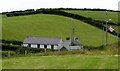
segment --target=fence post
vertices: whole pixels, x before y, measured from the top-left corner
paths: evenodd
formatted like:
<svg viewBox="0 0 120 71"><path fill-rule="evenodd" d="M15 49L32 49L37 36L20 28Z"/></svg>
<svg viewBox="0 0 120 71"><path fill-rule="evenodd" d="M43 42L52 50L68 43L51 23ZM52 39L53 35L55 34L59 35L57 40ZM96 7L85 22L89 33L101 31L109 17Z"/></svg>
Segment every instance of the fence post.
<svg viewBox="0 0 120 71"><path fill-rule="evenodd" d="M46 48L44 48L44 52L46 53Z"/></svg>
<svg viewBox="0 0 120 71"><path fill-rule="evenodd" d="M25 56L27 54L27 50L25 50Z"/></svg>
<svg viewBox="0 0 120 71"><path fill-rule="evenodd" d="M8 57L10 57L10 51L8 51Z"/></svg>

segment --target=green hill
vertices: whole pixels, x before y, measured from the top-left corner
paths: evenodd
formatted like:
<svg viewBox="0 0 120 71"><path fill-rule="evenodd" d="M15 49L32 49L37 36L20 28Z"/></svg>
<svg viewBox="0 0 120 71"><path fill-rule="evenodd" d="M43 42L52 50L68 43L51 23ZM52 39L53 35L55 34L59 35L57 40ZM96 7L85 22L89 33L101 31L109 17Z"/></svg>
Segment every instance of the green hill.
<svg viewBox="0 0 120 71"><path fill-rule="evenodd" d="M62 10L69 13L71 13L81 15L86 17L91 18L95 20L107 21L106 20L106 12L104 11L88 11L84 10L86 11L82 10ZM109 21L110 22L116 23L117 25L118 21L118 12L112 12L108 11L108 18L113 20ZM116 25L112 25L115 30L120 33L120 31L118 31L118 26ZM110 26L110 25L109 24L109 26Z"/></svg>
<svg viewBox="0 0 120 71"><path fill-rule="evenodd" d="M2 20L3 22L2 26L3 30L2 28L3 34L3 39L8 40L18 40L23 41L27 36L31 36L46 37L52 37L63 38L65 40L66 37L70 37L71 33L71 25L72 21L74 23L75 31L75 37L78 37L80 40L82 44L92 46L98 46L102 45L102 40L103 41L104 41L103 43L105 43L105 36L105 32L104 32L101 30L97 28L80 21L73 19L71 22L71 18L55 15L43 14L42 14L38 14L34 15L23 16L11 17L5 17L4 15ZM112 35L110 33L108 38L109 44L111 44L117 42L117 37L116 37Z"/></svg>
<svg viewBox="0 0 120 71"><path fill-rule="evenodd" d="M91 18L97 20L107 21L106 20L106 12L104 11L91 11L77 10L63 10L63 11L71 13L80 15ZM113 20L109 21L112 22L117 23L118 21L118 12L109 12L108 10L108 18Z"/></svg>

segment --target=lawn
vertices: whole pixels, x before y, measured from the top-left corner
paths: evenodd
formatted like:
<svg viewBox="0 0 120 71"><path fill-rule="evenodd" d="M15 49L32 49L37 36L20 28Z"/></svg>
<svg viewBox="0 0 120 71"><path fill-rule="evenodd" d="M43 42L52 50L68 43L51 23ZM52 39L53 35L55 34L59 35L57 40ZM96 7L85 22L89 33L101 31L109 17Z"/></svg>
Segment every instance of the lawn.
<svg viewBox="0 0 120 71"><path fill-rule="evenodd" d="M95 56L97 55L79 55L75 54L77 55L68 55L52 56L33 56L19 57L15 57L11 58L3 59L2 64L2 68L5 69L117 69L118 67L118 57L114 56L102 55Z"/></svg>
<svg viewBox="0 0 120 71"><path fill-rule="evenodd" d="M66 37L70 37L71 35L71 23L74 23L75 31L75 37L78 37L80 41L83 45L94 46L98 46L102 45L103 42L105 45L105 32L104 32L101 30L88 24L78 20L73 19L71 22L71 18L55 15L43 14L37 14L35 15L22 16L12 17L7 17L3 16L2 21L3 21L2 26L2 32L3 36L2 38L6 40L16 40L23 41L27 36L40 37L48 37L57 38L61 38L65 40ZM108 43L111 44L117 42L117 37L110 34L108 34Z"/></svg>

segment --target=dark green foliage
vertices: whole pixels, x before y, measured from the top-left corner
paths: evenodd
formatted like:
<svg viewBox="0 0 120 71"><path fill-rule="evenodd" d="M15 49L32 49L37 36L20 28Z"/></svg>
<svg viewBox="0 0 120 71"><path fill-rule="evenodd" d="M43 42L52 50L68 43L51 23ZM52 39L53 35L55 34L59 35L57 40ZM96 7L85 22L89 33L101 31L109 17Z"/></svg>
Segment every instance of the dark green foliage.
<svg viewBox="0 0 120 71"><path fill-rule="evenodd" d="M16 55L23 54L37 53L44 53L44 51L45 53L45 49L39 48L35 48L27 47L19 46L15 45L17 46L13 45L3 44L2 46L2 50L5 51L12 51L16 53ZM58 50L47 49L46 51L49 52L54 52Z"/></svg>
<svg viewBox="0 0 120 71"><path fill-rule="evenodd" d="M27 47L19 46L11 45L3 44L2 46L2 50L5 51L9 51L7 50L14 51L18 54L24 54L31 53L44 52L44 49L36 48Z"/></svg>
<svg viewBox="0 0 120 71"><path fill-rule="evenodd" d="M12 46L7 44L3 44L2 46L2 50L8 50L15 51L20 47L16 46Z"/></svg>
<svg viewBox="0 0 120 71"><path fill-rule="evenodd" d="M17 45L21 45L23 42L22 41L10 40L2 40L2 43L5 44L10 44Z"/></svg>
<svg viewBox="0 0 120 71"><path fill-rule="evenodd" d="M85 46L83 47L85 51L86 50L90 50L88 51L93 50L102 50L106 48L104 47L106 46L102 45L98 47L90 46Z"/></svg>
<svg viewBox="0 0 120 71"><path fill-rule="evenodd" d="M86 51L80 50L76 50L72 51L60 51L50 52L37 54L35 55L42 56L55 55L67 55L80 54L86 54Z"/></svg>
<svg viewBox="0 0 120 71"><path fill-rule="evenodd" d="M16 55L17 54L13 51L2 51L2 57L8 57Z"/></svg>

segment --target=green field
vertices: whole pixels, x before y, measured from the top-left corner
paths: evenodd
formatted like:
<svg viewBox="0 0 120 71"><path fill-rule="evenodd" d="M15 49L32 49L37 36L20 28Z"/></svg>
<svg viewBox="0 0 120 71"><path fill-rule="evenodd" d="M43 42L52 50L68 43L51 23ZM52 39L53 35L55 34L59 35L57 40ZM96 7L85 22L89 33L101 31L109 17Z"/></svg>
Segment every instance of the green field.
<svg viewBox="0 0 120 71"><path fill-rule="evenodd" d="M95 46L99 46L103 44L101 43L105 43L105 36L105 32L104 32L101 30L97 28L87 24L87 23L82 22L78 20L73 19L71 22L71 18L60 16L55 15L41 14L37 14L35 15L23 16L11 17L7 17L3 16L2 21L3 21L2 28L3 39L8 40L18 40L23 41L27 36L31 36L46 37L61 38L65 39L66 37L70 37L71 33L71 25L72 21L74 23L75 31L75 37L78 37L79 38L81 43L84 45ZM109 35L108 40L109 44L111 44L117 42L117 38L114 36L110 34ZM103 40L104 42L102 42Z"/></svg>
<svg viewBox="0 0 120 71"><path fill-rule="evenodd" d="M74 10L65 10L63 11L67 12L80 15L90 18L97 20L101 20L106 21L106 12L104 11L88 11ZM113 20L109 21L112 22L117 23L118 21L118 12L109 12L108 10L108 18Z"/></svg>
<svg viewBox="0 0 120 71"><path fill-rule="evenodd" d="M86 17L91 18L94 20L97 20L106 21L106 12L104 11L89 11L75 10L62 10L69 13L71 13L81 15ZM111 22L116 23L117 25L118 19L118 12L109 12L108 10L108 18L112 20L108 22ZM118 27L120 26L110 25L108 26L112 26L115 30L115 31L120 33L120 31L118 31ZM101 22L101 24L102 24L102 23Z"/></svg>
<svg viewBox="0 0 120 71"><path fill-rule="evenodd" d="M62 55L60 56L34 56L20 57L16 57L5 59L3 59L2 64L3 62L2 67L4 69L117 69L118 67L118 57L114 56L101 55L95 56L90 55L92 56L85 55L87 56L83 55Z"/></svg>

